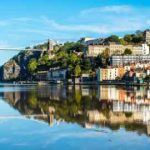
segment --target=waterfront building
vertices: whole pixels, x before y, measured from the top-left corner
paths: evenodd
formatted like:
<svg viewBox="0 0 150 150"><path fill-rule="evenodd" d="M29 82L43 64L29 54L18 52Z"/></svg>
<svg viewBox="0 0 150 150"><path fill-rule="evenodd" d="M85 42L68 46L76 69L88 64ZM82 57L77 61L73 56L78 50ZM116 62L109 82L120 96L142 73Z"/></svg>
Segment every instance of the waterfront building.
<svg viewBox="0 0 150 150"><path fill-rule="evenodd" d="M117 77L121 78L125 73L125 69L123 67L120 67L116 68L101 68L97 69L97 79L98 81L111 80L116 80Z"/></svg>
<svg viewBox="0 0 150 150"><path fill-rule="evenodd" d="M92 77L91 79L90 74L86 73L85 73L81 75L81 82L87 82L92 80Z"/></svg>
<svg viewBox="0 0 150 150"><path fill-rule="evenodd" d="M66 69L61 69L53 68L55 69L50 69L48 73L48 80L51 81L62 81L66 80L67 76L67 74L68 70Z"/></svg>
<svg viewBox="0 0 150 150"><path fill-rule="evenodd" d="M48 79L48 71L40 71L38 73L37 71L35 78L37 79L35 80L42 81L47 81Z"/></svg>

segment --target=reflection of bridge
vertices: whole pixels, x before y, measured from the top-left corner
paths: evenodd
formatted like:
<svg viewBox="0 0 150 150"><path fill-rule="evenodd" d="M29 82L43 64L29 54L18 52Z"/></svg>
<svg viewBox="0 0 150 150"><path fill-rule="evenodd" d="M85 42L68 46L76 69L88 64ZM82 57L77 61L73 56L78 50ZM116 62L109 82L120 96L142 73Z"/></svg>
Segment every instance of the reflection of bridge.
<svg viewBox="0 0 150 150"><path fill-rule="evenodd" d="M34 115L0 115L0 120L3 119L18 119L31 118L31 119L41 117L48 117L48 115L46 114L36 114Z"/></svg>
<svg viewBox="0 0 150 150"><path fill-rule="evenodd" d="M13 119L11 120L16 119L20 119L18 120L23 119L24 120L29 119L36 122L41 123L45 123L39 119L41 118L42 120L42 118L45 119L43 118L47 119L47 123L48 122L50 126L53 126L54 122L54 117L53 113L49 113L51 114L40 114L26 115L0 115L0 120L9 120Z"/></svg>
<svg viewBox="0 0 150 150"><path fill-rule="evenodd" d="M17 48L0 48L0 51L48 51L45 49L31 49Z"/></svg>

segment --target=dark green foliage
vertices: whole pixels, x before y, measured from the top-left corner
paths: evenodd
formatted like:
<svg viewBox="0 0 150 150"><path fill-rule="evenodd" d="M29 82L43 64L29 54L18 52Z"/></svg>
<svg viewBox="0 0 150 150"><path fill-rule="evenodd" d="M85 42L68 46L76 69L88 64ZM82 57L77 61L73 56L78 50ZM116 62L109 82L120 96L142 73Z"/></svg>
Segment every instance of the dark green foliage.
<svg viewBox="0 0 150 150"><path fill-rule="evenodd" d="M120 40L118 36L116 35L112 35L106 39L110 42L115 42L120 43Z"/></svg>
<svg viewBox="0 0 150 150"><path fill-rule="evenodd" d="M125 49L123 54L126 55L131 55L132 53L133 52L129 49L127 48Z"/></svg>

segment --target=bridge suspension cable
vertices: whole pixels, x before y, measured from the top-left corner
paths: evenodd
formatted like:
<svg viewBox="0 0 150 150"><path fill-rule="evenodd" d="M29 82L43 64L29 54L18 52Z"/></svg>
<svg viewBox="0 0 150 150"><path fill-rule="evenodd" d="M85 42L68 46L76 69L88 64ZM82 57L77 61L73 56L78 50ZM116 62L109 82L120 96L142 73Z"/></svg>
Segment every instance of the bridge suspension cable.
<svg viewBox="0 0 150 150"><path fill-rule="evenodd" d="M48 51L45 49L32 49L31 47L31 49L17 48L0 48L0 51L39 51L43 52L44 51Z"/></svg>

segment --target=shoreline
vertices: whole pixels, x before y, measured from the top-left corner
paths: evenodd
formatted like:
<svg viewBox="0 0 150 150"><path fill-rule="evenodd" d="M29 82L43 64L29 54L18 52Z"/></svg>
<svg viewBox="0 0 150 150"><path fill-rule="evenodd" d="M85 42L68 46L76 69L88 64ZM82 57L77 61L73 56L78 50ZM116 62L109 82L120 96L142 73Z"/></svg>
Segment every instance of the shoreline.
<svg viewBox="0 0 150 150"><path fill-rule="evenodd" d="M43 81L30 81L32 82L28 81L18 81L6 82L2 81L1 80L0 85L5 85L3 84L10 85L8 84L13 85L114 85L118 86L116 85L127 86L149 86L150 84L149 82L140 83L130 82L122 82L110 81L112 82L108 81L103 81L99 82L95 81L91 82L83 82L73 83L65 82L61 81L63 82L59 82Z"/></svg>

